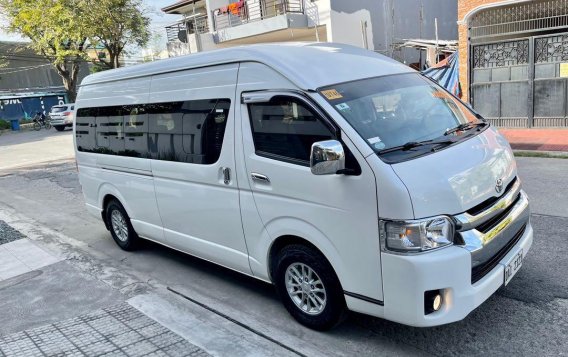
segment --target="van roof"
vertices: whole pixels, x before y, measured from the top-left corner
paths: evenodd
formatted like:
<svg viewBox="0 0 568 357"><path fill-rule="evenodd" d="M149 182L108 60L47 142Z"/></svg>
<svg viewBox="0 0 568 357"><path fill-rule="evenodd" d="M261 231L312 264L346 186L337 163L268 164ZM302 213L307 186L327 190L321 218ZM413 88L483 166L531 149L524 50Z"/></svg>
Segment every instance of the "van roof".
<svg viewBox="0 0 568 357"><path fill-rule="evenodd" d="M214 65L241 62L260 62L280 73L301 89L306 90L314 90L322 86L365 78L375 77L400 73L413 72L410 68L392 59L374 52L353 46L335 43L289 43L281 43L263 44L235 47L187 55L124 68L96 73L88 76L83 81L81 86L105 82L127 79Z"/></svg>

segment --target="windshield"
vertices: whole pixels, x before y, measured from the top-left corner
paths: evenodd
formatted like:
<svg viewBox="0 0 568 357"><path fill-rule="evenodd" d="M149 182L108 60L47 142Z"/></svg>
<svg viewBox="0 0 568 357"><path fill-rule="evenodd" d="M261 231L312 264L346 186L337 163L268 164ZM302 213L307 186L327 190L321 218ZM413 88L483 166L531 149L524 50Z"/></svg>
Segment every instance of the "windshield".
<svg viewBox="0 0 568 357"><path fill-rule="evenodd" d="M392 155L399 146L401 152L394 155L416 156L416 152L433 149L424 144L418 149L416 143L433 145L440 144L443 139L445 144L451 144L460 140L464 133L474 128L476 124L484 123L467 107L463 103L440 87L417 73L411 73L354 81L323 88L320 92L329 103L343 116L380 156Z"/></svg>

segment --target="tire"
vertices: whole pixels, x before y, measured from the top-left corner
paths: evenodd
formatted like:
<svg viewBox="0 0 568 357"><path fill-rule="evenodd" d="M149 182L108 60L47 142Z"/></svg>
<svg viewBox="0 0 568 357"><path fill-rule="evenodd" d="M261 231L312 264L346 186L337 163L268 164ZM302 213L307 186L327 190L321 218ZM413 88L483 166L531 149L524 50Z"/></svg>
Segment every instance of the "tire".
<svg viewBox="0 0 568 357"><path fill-rule="evenodd" d="M55 129L60 132L65 130L66 127L65 126L61 126L57 125L58 126L54 126Z"/></svg>
<svg viewBox="0 0 568 357"><path fill-rule="evenodd" d="M323 255L315 249L304 245L294 245L284 247L275 258L275 268L274 281L277 291L289 313L301 324L315 330L328 330L341 323L346 316L346 305L341 285L331 265ZM303 284L298 282L304 277ZM305 278L309 279L306 283Z"/></svg>
<svg viewBox="0 0 568 357"><path fill-rule="evenodd" d="M128 215L122 205L116 200L111 200L106 208L105 214L112 237L120 248L126 251L130 251L134 250L138 247L140 239L133 228Z"/></svg>
<svg viewBox="0 0 568 357"><path fill-rule="evenodd" d="M34 122L33 127L34 130L37 131L41 130L41 124L37 122Z"/></svg>
<svg viewBox="0 0 568 357"><path fill-rule="evenodd" d="M50 122L46 122L45 124L45 128L46 130L50 130L52 127L51 123Z"/></svg>

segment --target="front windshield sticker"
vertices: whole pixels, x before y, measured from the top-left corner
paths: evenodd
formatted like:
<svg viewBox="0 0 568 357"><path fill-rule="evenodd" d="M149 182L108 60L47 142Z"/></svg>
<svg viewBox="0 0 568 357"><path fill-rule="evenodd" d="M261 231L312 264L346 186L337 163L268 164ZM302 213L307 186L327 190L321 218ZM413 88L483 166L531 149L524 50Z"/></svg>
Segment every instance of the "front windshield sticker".
<svg viewBox="0 0 568 357"><path fill-rule="evenodd" d="M374 137L367 139L367 140L372 147L376 150L381 150L385 148L386 147L385 143L383 143L381 139L377 136L378 137Z"/></svg>
<svg viewBox="0 0 568 357"><path fill-rule="evenodd" d="M343 98L343 96L335 89L331 89L327 90L324 90L320 92L329 100L333 100Z"/></svg>
<svg viewBox="0 0 568 357"><path fill-rule="evenodd" d="M336 107L339 110L346 110L350 109L349 105L345 103L339 103L341 104L337 104Z"/></svg>
<svg viewBox="0 0 568 357"><path fill-rule="evenodd" d="M382 141L381 140L378 136L377 137L369 138L368 141L370 144L375 144Z"/></svg>

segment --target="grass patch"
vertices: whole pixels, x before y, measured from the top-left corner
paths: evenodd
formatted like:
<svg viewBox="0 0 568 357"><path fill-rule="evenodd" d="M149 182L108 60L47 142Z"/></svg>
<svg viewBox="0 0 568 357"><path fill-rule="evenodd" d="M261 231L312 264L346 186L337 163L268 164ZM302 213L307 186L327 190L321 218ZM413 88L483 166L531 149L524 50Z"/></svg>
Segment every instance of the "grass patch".
<svg viewBox="0 0 568 357"><path fill-rule="evenodd" d="M0 118L0 130L4 130L12 128L11 127L11 123L7 122L8 121L2 120Z"/></svg>
<svg viewBox="0 0 568 357"><path fill-rule="evenodd" d="M531 151L530 151L514 151L514 155L517 157L530 157L547 158L568 159L568 154L561 152L556 153L556 152Z"/></svg>

